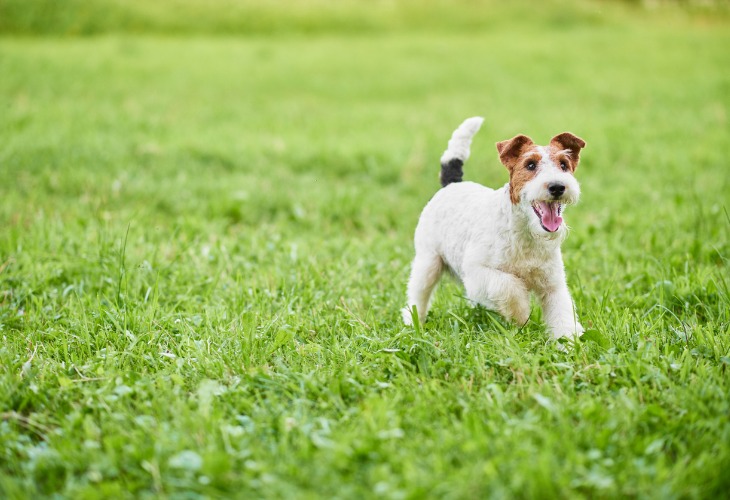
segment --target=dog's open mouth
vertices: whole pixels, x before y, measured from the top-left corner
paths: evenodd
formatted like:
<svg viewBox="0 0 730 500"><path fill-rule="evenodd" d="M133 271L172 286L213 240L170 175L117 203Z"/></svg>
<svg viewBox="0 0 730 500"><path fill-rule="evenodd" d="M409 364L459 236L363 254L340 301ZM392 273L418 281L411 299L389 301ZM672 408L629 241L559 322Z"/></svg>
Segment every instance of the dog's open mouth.
<svg viewBox="0 0 730 500"><path fill-rule="evenodd" d="M541 201L537 201L532 204L532 208L538 217L544 230L550 232L554 232L558 230L563 220L561 216L561 213L563 209L563 204L556 201L549 202Z"/></svg>

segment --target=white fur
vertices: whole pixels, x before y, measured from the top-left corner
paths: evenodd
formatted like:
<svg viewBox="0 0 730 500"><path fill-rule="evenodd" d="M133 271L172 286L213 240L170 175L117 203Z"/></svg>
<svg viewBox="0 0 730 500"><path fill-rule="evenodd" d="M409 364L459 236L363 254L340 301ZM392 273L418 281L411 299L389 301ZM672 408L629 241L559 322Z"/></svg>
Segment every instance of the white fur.
<svg viewBox="0 0 730 500"><path fill-rule="evenodd" d="M539 147L542 155L536 176L523 187L519 203L513 204L510 199L509 184L495 190L470 182L452 183L437 192L422 211L415 233L415 253L407 294L407 306L402 311L405 324L413 323L411 311L416 306L420 323L426 319L433 290L444 270L449 269L463 284L469 299L499 313L520 325L526 323L530 315L530 292L534 292L541 303L545 321L554 338L580 336L584 330L577 319L573 302L567 287L560 246L568 231L564 223L553 234L543 229L532 208L532 203L539 200L550 201L547 185L552 182L561 182L567 187L561 202L565 204L576 203L580 193L579 185L570 172L565 172L551 161L546 147ZM468 157L471 137L480 128L468 120L454 134L444 157L450 152L459 157ZM460 145L452 148L459 132Z"/></svg>
<svg viewBox="0 0 730 500"><path fill-rule="evenodd" d="M466 120L454 131L450 140L449 140L447 149L443 154L441 158L441 162L447 162L452 159L457 158L466 163L470 155L470 146L472 138L480 128L484 119L481 117L473 117Z"/></svg>

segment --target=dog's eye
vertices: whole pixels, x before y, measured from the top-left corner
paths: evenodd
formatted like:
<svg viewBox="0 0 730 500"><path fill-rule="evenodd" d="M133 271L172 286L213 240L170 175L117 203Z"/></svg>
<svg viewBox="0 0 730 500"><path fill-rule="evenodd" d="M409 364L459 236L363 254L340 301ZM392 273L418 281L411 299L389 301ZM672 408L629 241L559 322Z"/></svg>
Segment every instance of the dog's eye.
<svg viewBox="0 0 730 500"><path fill-rule="evenodd" d="M535 170L536 167L536 163L533 161L529 161L526 165L526 169L529 170Z"/></svg>
<svg viewBox="0 0 730 500"><path fill-rule="evenodd" d="M563 171L567 171L568 169L568 167L566 161L563 160L560 162L560 166Z"/></svg>

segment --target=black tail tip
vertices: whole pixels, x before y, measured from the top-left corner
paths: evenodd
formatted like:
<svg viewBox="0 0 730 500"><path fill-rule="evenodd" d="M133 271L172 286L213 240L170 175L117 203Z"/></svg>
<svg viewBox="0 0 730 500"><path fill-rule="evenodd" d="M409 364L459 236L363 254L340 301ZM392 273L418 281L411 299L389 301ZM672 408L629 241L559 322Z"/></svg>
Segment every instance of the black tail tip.
<svg viewBox="0 0 730 500"><path fill-rule="evenodd" d="M447 162L441 164L440 182L443 188L449 184L462 181L463 175L463 165L464 163L461 159L453 158Z"/></svg>

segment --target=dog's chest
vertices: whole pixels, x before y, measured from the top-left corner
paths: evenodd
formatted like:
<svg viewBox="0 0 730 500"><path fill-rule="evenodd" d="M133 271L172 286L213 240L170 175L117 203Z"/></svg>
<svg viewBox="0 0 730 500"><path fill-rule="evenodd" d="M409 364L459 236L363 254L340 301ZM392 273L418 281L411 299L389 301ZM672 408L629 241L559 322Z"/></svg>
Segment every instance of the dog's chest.
<svg viewBox="0 0 730 500"><path fill-rule="evenodd" d="M508 248L504 255L504 260L500 266L500 270L516 276L525 281L529 288L537 287L546 282L548 277L554 270L554 259L551 253L547 252L543 249L527 248L520 246Z"/></svg>

